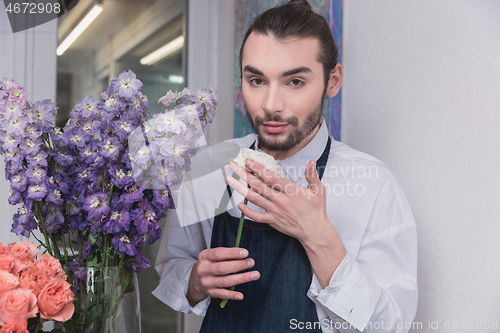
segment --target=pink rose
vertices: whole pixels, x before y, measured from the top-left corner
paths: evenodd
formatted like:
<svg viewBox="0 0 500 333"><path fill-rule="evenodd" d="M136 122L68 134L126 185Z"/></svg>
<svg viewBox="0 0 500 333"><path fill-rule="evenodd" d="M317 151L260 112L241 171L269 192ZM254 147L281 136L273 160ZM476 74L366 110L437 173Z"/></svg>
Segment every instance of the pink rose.
<svg viewBox="0 0 500 333"><path fill-rule="evenodd" d="M5 247L4 247L3 243L0 242L0 253L2 253L3 252Z"/></svg>
<svg viewBox="0 0 500 333"><path fill-rule="evenodd" d="M18 241L20 242L10 243L4 249L9 251L13 255L18 258L22 261L29 261L33 262L36 257L38 253L37 247L35 243L27 241Z"/></svg>
<svg viewBox="0 0 500 333"><path fill-rule="evenodd" d="M72 302L74 295L70 288L71 284L61 279L53 279L43 288L38 296L38 303L41 318L63 322L67 321L72 317L74 310L74 306Z"/></svg>
<svg viewBox="0 0 500 333"><path fill-rule="evenodd" d="M6 291L14 289L18 287L19 283L19 278L10 273L6 271L0 271L0 296Z"/></svg>
<svg viewBox="0 0 500 333"><path fill-rule="evenodd" d="M15 275L17 275L22 269L26 268L27 265L21 262L20 259L9 253L2 253L4 254L0 254L0 270L6 271Z"/></svg>
<svg viewBox="0 0 500 333"><path fill-rule="evenodd" d="M66 274L62 268L60 262L49 254L43 254L34 264L35 267L47 270L53 277L60 278L64 280L68 279L67 278Z"/></svg>
<svg viewBox="0 0 500 333"><path fill-rule="evenodd" d="M28 289L19 288L4 292L0 299L0 320L4 323L23 323L29 318L36 317L38 310L36 296Z"/></svg>
<svg viewBox="0 0 500 333"><path fill-rule="evenodd" d="M44 269L38 268L33 266L22 271L19 279L19 283L22 288L26 288L32 290L36 297L41 291L44 287L44 286L48 284L52 277L48 271Z"/></svg>
<svg viewBox="0 0 500 333"><path fill-rule="evenodd" d="M27 329L27 322L23 322L25 323L10 323L5 325L0 328L0 333L29 333L29 331Z"/></svg>

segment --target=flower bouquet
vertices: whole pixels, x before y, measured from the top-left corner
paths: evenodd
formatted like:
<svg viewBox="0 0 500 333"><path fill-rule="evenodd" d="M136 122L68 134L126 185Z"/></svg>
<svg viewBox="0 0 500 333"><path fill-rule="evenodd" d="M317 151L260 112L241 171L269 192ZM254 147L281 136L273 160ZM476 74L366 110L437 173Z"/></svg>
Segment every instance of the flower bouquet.
<svg viewBox="0 0 500 333"><path fill-rule="evenodd" d="M67 277L58 260L48 254L43 254L39 259L35 261L38 252L36 244L32 242L21 241L16 243L12 243L5 246L0 242L0 332L28 332L28 328L33 332L39 332L44 320L56 320L62 322L66 321L72 317L74 310L73 299L74 295L70 288L71 284L65 281Z"/></svg>
<svg viewBox="0 0 500 333"><path fill-rule="evenodd" d="M169 92L159 100L167 107L165 113L150 117L148 98L140 92L142 84L131 71L126 71L111 81L109 88L101 94L104 101L99 102L88 96L77 102L70 114L70 118L63 128L54 127L57 106L49 100L29 102L25 89L10 79L0 80L0 153L5 155L5 174L11 185L9 204L22 204L14 218L12 231L18 235L35 237L43 250L60 261L66 269L76 295L75 312L72 319L62 324L67 332L81 332L91 328L94 332L114 331L115 324L122 311L120 300L126 295L134 292L133 273L150 266L151 262L142 255L143 248L159 239L161 231L158 222L175 203L176 191L184 175L190 168L191 157L199 148L197 140L202 136L205 125L213 119L218 101L210 88L191 92L186 89L177 93ZM110 278L109 267L116 267L119 273L115 279ZM114 297L109 296L109 288L117 290Z"/></svg>

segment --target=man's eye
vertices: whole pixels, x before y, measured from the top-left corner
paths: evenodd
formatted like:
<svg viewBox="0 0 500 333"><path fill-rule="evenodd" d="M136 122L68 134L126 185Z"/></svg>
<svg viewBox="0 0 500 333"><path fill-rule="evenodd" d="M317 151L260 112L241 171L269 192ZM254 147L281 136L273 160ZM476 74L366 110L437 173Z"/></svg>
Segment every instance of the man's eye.
<svg viewBox="0 0 500 333"><path fill-rule="evenodd" d="M291 85L294 86L298 86L302 84L304 84L302 83L304 82L299 79L294 79L290 81Z"/></svg>
<svg viewBox="0 0 500 333"><path fill-rule="evenodd" d="M251 79L250 82L256 85L262 85L263 83L263 81L262 80L258 78L253 78L255 79Z"/></svg>

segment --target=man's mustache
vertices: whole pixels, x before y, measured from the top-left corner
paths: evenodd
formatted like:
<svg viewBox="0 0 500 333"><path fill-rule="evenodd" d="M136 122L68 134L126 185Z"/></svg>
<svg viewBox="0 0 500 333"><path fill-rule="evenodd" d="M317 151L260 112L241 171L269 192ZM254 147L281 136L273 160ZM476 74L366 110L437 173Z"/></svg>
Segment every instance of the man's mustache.
<svg viewBox="0 0 500 333"><path fill-rule="evenodd" d="M291 116L287 118L283 118L280 114L275 114L273 115L265 113L267 114L263 117L256 116L254 120L255 125L259 125L265 122L273 122L288 123L295 126L298 126L298 118L295 116Z"/></svg>

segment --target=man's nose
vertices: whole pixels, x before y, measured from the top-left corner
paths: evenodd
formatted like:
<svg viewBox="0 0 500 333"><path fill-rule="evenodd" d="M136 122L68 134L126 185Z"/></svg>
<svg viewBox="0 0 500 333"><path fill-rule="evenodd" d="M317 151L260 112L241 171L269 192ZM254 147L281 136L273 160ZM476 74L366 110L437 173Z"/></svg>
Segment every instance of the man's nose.
<svg viewBox="0 0 500 333"><path fill-rule="evenodd" d="M277 112L282 112L284 107L284 102L283 98L282 93L277 85L274 85L270 84L268 89L262 106L264 111L269 114L273 114Z"/></svg>

